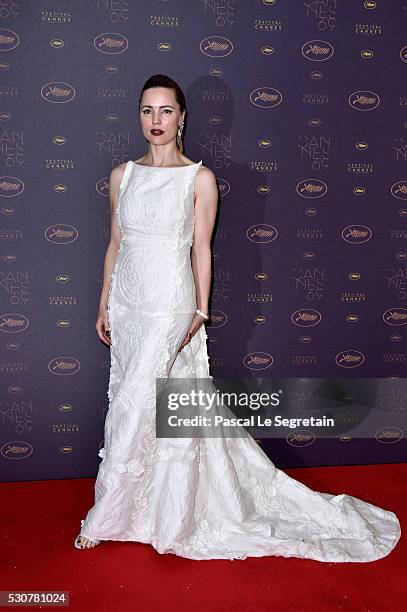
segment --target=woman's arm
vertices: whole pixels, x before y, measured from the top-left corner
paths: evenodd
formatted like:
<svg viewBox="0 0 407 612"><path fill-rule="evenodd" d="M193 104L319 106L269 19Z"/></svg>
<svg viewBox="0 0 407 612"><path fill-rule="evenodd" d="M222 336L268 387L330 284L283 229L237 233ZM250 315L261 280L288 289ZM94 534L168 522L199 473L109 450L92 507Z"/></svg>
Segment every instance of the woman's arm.
<svg viewBox="0 0 407 612"><path fill-rule="evenodd" d="M215 174L208 167L201 167L198 171L195 183L195 223L193 243L191 251L191 258L192 268L195 280L197 307L205 313L208 313L209 301L209 294L212 274L211 267L211 240L217 209L218 193Z"/></svg>
<svg viewBox="0 0 407 612"><path fill-rule="evenodd" d="M118 195L119 189L125 166L125 162L116 167L111 171L109 193L111 222L110 239L105 256L104 263L103 284L100 299L100 309L107 309L107 302L111 280L111 276L113 272L118 255L120 245L121 233L117 219L116 209L118 205Z"/></svg>
<svg viewBox="0 0 407 612"><path fill-rule="evenodd" d="M99 337L105 344L110 345L112 340L105 333L109 328L107 312L107 303L112 276L111 276L115 266L119 251L121 238L121 231L117 219L116 209L118 205L118 200L119 188L125 167L125 162L116 167L112 170L110 176L109 195L111 223L110 239L104 259L104 264L103 283L100 298L99 309L96 324L96 329Z"/></svg>
<svg viewBox="0 0 407 612"><path fill-rule="evenodd" d="M210 169L202 166L198 171L195 183L195 219L193 245L191 251L191 263L195 283L197 307L206 314L208 310L209 294L211 282L211 240L217 209L218 194L215 174ZM179 351L190 341L192 337L204 323L204 318L196 313L180 346Z"/></svg>

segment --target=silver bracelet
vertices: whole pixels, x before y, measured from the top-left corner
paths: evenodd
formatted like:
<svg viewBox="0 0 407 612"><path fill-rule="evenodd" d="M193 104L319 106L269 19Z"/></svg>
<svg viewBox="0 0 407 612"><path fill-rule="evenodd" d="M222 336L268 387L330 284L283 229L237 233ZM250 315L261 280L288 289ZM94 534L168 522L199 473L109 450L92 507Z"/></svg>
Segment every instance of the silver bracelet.
<svg viewBox="0 0 407 612"><path fill-rule="evenodd" d="M208 320L210 315L206 314L198 308L196 310L196 313L203 317L206 320Z"/></svg>

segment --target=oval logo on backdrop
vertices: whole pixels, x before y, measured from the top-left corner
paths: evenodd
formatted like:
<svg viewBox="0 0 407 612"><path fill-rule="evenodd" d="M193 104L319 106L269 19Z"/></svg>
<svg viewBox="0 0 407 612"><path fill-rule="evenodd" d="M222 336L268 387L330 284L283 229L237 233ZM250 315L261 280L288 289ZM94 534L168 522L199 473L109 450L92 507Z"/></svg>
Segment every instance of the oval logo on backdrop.
<svg viewBox="0 0 407 612"><path fill-rule="evenodd" d="M54 103L67 103L71 101L75 98L76 94L75 90L73 86L67 83L61 82L50 82L41 87L41 94L42 98L49 102Z"/></svg>
<svg viewBox="0 0 407 612"><path fill-rule="evenodd" d="M407 45L403 47L402 48L400 51L400 57L402 60L403 61L407 63Z"/></svg>
<svg viewBox="0 0 407 612"><path fill-rule="evenodd" d="M226 314L222 311L216 310L211 312L211 321L210 325L211 329L220 327L226 324L228 320Z"/></svg>
<svg viewBox="0 0 407 612"><path fill-rule="evenodd" d="M246 234L248 239L254 242L259 243L266 243L274 241L277 237L278 233L277 229L273 226L266 224L258 224L252 226L248 229Z"/></svg>
<svg viewBox="0 0 407 612"><path fill-rule="evenodd" d="M380 98L375 92L367 91L358 91L354 92L349 96L348 100L349 104L353 109L361 111L368 111L378 107L380 103Z"/></svg>
<svg viewBox="0 0 407 612"><path fill-rule="evenodd" d="M351 349L345 350L341 352L336 355L335 360L336 364L344 368L352 368L357 367L363 364L365 360L364 355L360 352L356 350Z"/></svg>
<svg viewBox="0 0 407 612"><path fill-rule="evenodd" d="M1 446L1 456L7 459L24 459L30 456L33 452L33 446L28 442L18 440L14 441L5 443Z"/></svg>
<svg viewBox="0 0 407 612"><path fill-rule="evenodd" d="M407 324L407 308L401 307L396 307L388 309L384 312L383 317L384 322L390 325L399 326Z"/></svg>
<svg viewBox="0 0 407 612"><path fill-rule="evenodd" d="M321 180L317 179L305 179L296 185L296 191L301 197L310 198L318 198L326 195L327 191L327 186L325 182Z"/></svg>
<svg viewBox="0 0 407 612"><path fill-rule="evenodd" d="M282 96L281 92L273 88L269 87L259 87L251 92L249 97L251 102L256 106L263 108L271 108L276 106L280 104L282 100Z"/></svg>
<svg viewBox="0 0 407 612"><path fill-rule="evenodd" d="M342 231L341 235L344 240L352 244L358 244L366 242L372 238L372 230L366 226L360 225L352 225L344 228Z"/></svg>
<svg viewBox="0 0 407 612"><path fill-rule="evenodd" d="M229 193L230 193L231 188L230 184L227 180L219 178L217 179L220 195L222 197L223 197Z"/></svg>
<svg viewBox="0 0 407 612"><path fill-rule="evenodd" d="M3 28L0 28L0 51L9 51L14 49L18 46L20 42L18 34L11 30ZM5 11L6 13L6 8Z"/></svg>
<svg viewBox="0 0 407 612"><path fill-rule="evenodd" d="M109 197L109 193L110 179L109 177L107 177L100 179L96 184L96 192L105 197Z"/></svg>
<svg viewBox="0 0 407 612"><path fill-rule="evenodd" d="M123 35L118 33L103 33L94 38L94 45L97 50L98 51L105 54L118 54L123 52L127 50L128 46L128 42L127 38Z"/></svg>
<svg viewBox="0 0 407 612"><path fill-rule="evenodd" d="M215 35L206 38L202 40L200 44L200 48L201 52L209 57L224 57L230 54L233 50L233 46L232 42L228 39L224 37Z"/></svg>
<svg viewBox="0 0 407 612"><path fill-rule="evenodd" d="M300 309L296 311L291 315L291 320L295 325L303 327L308 327L313 326L319 324L322 318L321 314L319 311L312 309Z"/></svg>
<svg viewBox="0 0 407 612"><path fill-rule="evenodd" d="M70 357L57 357L50 361L48 365L48 369L52 374L65 376L75 374L79 371L80 367L80 363L77 359Z"/></svg>
<svg viewBox="0 0 407 612"><path fill-rule="evenodd" d="M393 443L398 442L403 439L403 432L400 428L396 427L382 427L375 433L375 437L378 442L385 443Z"/></svg>
<svg viewBox="0 0 407 612"><path fill-rule="evenodd" d="M4 314L0 314L0 331L7 333L17 333L23 331L28 327L29 323L28 319L23 315L18 314L14 313L8 313Z"/></svg>
<svg viewBox="0 0 407 612"><path fill-rule="evenodd" d="M313 40L305 43L302 47L302 55L306 58L313 61L324 61L329 59L333 56L334 52L333 46L329 43L325 41L321 40Z"/></svg>
<svg viewBox="0 0 407 612"><path fill-rule="evenodd" d="M21 194L24 190L24 184L21 180L16 177L6 175L0 177L0 197L13 197Z"/></svg>
<svg viewBox="0 0 407 612"><path fill-rule="evenodd" d="M58 49L64 47L64 41L61 39L52 39L49 44L52 48L56 48Z"/></svg>
<svg viewBox="0 0 407 612"><path fill-rule="evenodd" d="M391 186L391 193L395 198L403 200L407 200L407 181L398 181Z"/></svg>
<svg viewBox="0 0 407 612"><path fill-rule="evenodd" d="M243 363L248 369L255 370L261 370L265 369L269 367L273 364L273 358L270 354L266 352L262 352L258 351L259 352L254 352L250 353L243 358Z"/></svg>
<svg viewBox="0 0 407 612"><path fill-rule="evenodd" d="M316 437L314 433L306 430L302 430L295 432L291 432L287 435L286 439L288 444L295 447L302 447L307 446L315 442Z"/></svg>
<svg viewBox="0 0 407 612"><path fill-rule="evenodd" d="M64 244L69 243L75 241L78 237L78 230L72 226L65 224L56 224L58 225L49 226L45 231L45 236L48 241L57 244Z"/></svg>

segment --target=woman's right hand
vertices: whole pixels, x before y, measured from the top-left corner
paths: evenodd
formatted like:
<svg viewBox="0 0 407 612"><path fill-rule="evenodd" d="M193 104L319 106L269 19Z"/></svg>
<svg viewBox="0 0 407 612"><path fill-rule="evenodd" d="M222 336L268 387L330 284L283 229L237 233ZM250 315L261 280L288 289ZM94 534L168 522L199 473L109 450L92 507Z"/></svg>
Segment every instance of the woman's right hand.
<svg viewBox="0 0 407 612"><path fill-rule="evenodd" d="M100 308L99 311L97 320L96 325L96 329L99 337L106 345L110 346L111 344L110 333L110 329L107 312L107 308Z"/></svg>

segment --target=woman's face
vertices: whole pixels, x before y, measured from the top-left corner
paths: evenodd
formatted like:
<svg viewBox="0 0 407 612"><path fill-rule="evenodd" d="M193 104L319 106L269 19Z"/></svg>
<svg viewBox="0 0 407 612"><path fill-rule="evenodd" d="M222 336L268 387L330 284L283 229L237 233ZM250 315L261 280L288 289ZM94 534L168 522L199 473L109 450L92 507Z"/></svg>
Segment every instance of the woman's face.
<svg viewBox="0 0 407 612"><path fill-rule="evenodd" d="M184 113L180 113L179 106L175 98L175 90L163 87L155 87L146 90L143 92L140 105L140 121L144 137L152 144L157 145L161 145L166 144L176 137L180 121L184 119Z"/></svg>

